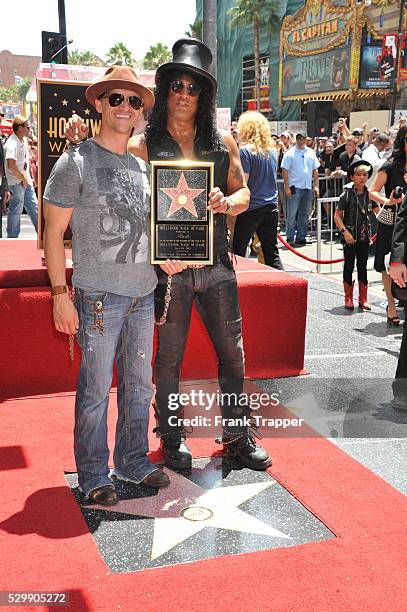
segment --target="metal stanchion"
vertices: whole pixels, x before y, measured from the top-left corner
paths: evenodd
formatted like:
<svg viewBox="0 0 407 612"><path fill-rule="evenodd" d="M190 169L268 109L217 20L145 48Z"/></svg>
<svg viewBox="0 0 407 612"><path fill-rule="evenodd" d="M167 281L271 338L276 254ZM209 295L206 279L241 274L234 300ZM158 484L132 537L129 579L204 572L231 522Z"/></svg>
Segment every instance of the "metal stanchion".
<svg viewBox="0 0 407 612"><path fill-rule="evenodd" d="M322 216L321 210L321 206L322 198L317 198L317 258L318 262L321 260L321 237L322 223L321 214ZM316 264L316 269L317 273L321 273L321 265L322 264L318 263Z"/></svg>
<svg viewBox="0 0 407 612"><path fill-rule="evenodd" d="M334 259L333 258L333 235L334 215L334 202L331 201L330 204L330 260ZM332 272L332 264L330 264L330 272Z"/></svg>

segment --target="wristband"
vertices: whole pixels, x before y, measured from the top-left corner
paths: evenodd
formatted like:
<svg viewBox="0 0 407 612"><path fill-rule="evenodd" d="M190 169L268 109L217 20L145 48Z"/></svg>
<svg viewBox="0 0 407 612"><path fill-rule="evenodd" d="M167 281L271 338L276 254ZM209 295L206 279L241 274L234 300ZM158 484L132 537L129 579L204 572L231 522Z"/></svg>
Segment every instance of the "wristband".
<svg viewBox="0 0 407 612"><path fill-rule="evenodd" d="M341 233L345 233L345 232L349 231L346 227L344 229L343 227L340 231Z"/></svg>
<svg viewBox="0 0 407 612"><path fill-rule="evenodd" d="M52 297L65 293L68 293L68 287L65 285L61 285L59 286L55 286L50 288L50 292Z"/></svg>

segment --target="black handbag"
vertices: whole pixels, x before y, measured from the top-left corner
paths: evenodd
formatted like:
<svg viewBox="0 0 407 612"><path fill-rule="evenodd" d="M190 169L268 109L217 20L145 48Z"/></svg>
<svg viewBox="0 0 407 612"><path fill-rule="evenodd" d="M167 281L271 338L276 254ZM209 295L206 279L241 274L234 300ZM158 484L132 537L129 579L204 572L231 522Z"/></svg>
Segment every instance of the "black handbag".
<svg viewBox="0 0 407 612"><path fill-rule="evenodd" d="M407 286L405 287L399 287L392 279L391 288L391 292L394 298L400 301L400 302L404 302L407 306Z"/></svg>

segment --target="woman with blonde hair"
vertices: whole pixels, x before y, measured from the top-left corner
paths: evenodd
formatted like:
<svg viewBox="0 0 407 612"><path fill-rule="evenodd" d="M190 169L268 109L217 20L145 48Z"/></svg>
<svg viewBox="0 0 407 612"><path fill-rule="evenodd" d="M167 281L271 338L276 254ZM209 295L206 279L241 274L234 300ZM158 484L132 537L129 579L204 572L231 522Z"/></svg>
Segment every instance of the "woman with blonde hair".
<svg viewBox="0 0 407 612"><path fill-rule="evenodd" d="M249 208L244 212L237 216L233 238L233 252L244 257L252 235L256 232L260 240L266 265L270 266L276 269L283 270L283 266L279 256L277 241L278 210L277 171L278 154L277 147L271 136L268 121L261 113L253 111L247 111L240 116L237 127L239 136L241 162L251 194Z"/></svg>

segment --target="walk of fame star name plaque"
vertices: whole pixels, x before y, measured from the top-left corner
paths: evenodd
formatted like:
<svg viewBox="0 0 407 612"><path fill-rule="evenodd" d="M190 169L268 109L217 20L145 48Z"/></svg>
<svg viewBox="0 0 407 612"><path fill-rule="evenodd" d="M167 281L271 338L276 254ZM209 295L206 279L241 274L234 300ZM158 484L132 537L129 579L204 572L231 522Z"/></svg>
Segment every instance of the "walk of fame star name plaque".
<svg viewBox="0 0 407 612"><path fill-rule="evenodd" d="M213 212L207 209L208 199L208 193L213 189L214 179L214 162L200 162L183 160L167 162L151 162L151 264L161 264L167 259L176 259L188 263L213 264Z"/></svg>

